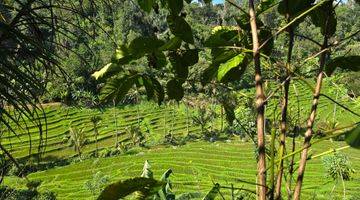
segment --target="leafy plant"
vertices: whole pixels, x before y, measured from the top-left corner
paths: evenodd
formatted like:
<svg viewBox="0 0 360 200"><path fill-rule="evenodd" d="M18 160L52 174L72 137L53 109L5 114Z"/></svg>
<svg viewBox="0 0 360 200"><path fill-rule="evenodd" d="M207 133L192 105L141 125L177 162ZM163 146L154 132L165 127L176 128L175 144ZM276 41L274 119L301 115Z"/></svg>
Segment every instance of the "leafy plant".
<svg viewBox="0 0 360 200"><path fill-rule="evenodd" d="M141 176L142 177L137 177L128 179L123 181L119 181L108 186L103 190L97 200L117 200L130 195L134 193L133 199L146 200L144 199L165 200L188 200L194 198L198 198L199 193L189 193L181 194L177 199L172 190L172 184L170 180L170 176L172 172L171 168L164 172L164 173L159 181L154 179L150 164L146 159ZM217 182L212 189L201 199L206 200L214 200L219 195L221 186Z"/></svg>
<svg viewBox="0 0 360 200"><path fill-rule="evenodd" d="M87 139L85 133L84 128L82 128L78 129L77 127L73 126L70 125L69 129L70 141L71 143L74 147L75 152L77 153L80 158L81 158L82 152L83 147L86 145L87 141Z"/></svg>
<svg viewBox="0 0 360 200"><path fill-rule="evenodd" d="M246 71L252 66L255 79L254 95L251 99L254 103L254 123L256 127L257 140L258 166L257 192L259 200L265 200L269 194L270 199L278 199L282 197L285 158L301 152L296 184L294 191L288 190L289 196L293 194L294 200L300 200L301 191L309 152L312 141L320 97L322 93L322 84L326 74L331 75L337 67L347 70L358 71L358 55L342 55L334 57L330 56L343 42L354 36L344 38L337 42L336 29L338 23L336 13L338 4L333 0L324 0L320 1L308 0L257 1L248 0L248 12L231 0L226 0L230 5L235 7L240 14L232 19L236 20L237 27L215 27L208 38L198 46L194 42L193 28L182 13L185 3L181 0L175 2L168 0L158 4L154 1L139 1L139 6L147 12L157 12L160 7L168 10L167 24L173 37L165 38L139 36L129 43L118 48L111 63L92 75L97 79L108 76L106 85L101 90L103 102L123 99L127 92L135 86L139 88L145 88L147 96L157 100L159 104L166 99L165 92L168 98L180 101L184 95L184 83L188 77L188 68L199 62L199 52L203 49L205 54L209 53L210 62L200 77L202 85L213 84L214 80L225 87L240 80ZM287 155L285 149L289 122L288 111L291 81L296 77L307 83L304 77L317 79L314 88L309 82L313 95L311 109L307 122L307 127L304 137L304 144L297 152L293 141L292 152ZM310 56L302 56L296 60L295 53L297 32L301 23L308 23L318 28L316 38L303 36L317 47L311 49ZM267 123L266 106L274 96L280 101L280 113L275 109L272 129L270 176L266 175L267 171L266 138ZM143 58L148 58L155 61L149 63L148 68L153 73L123 68L124 65ZM206 125L209 118L205 113L210 109L200 108L199 115L195 117L194 122L200 125L203 135L206 131ZM358 127L346 133L346 141L354 147L359 147ZM273 8L278 8L276 13L282 16L280 23L274 24L271 19L266 21L267 11ZM312 74L304 73L302 66L319 56L317 64L311 67ZM169 61L172 73L166 73L165 80L159 81L161 77L153 76L162 74L166 65L158 60ZM226 106L230 122L235 119L234 106ZM266 91L268 83L277 87L273 92ZM274 142L279 132L279 146L277 149ZM286 40L276 40L281 35L289 36ZM274 156L276 152L278 156L276 163ZM279 131L274 130L277 123ZM283 43L287 47L284 52ZM212 1L203 1L208 4ZM294 163L294 155L291 162ZM166 82L166 86L161 85Z"/></svg>
<svg viewBox="0 0 360 200"><path fill-rule="evenodd" d="M100 171L94 173L92 179L85 182L84 187L91 192L93 196L97 196L103 189L105 186L109 184L110 180L109 176L108 176L104 174Z"/></svg>
<svg viewBox="0 0 360 200"><path fill-rule="evenodd" d="M129 126L131 127L127 127L126 130L125 130L130 139L132 143L132 146L143 146L145 141L145 137L142 132L140 128L141 127L135 126Z"/></svg>
<svg viewBox="0 0 360 200"><path fill-rule="evenodd" d="M210 139L209 134L208 125L215 116L215 113L211 110L205 108L205 106L202 106L197 109L197 110L198 111L193 114L192 119L193 123L200 126L201 128L201 132L203 135L205 139Z"/></svg>
<svg viewBox="0 0 360 200"><path fill-rule="evenodd" d="M327 176L332 178L334 180L343 180L347 181L351 179L351 175L355 172L348 157L344 154L339 152L335 152L334 154L329 156L325 156L323 159L323 164L325 168Z"/></svg>

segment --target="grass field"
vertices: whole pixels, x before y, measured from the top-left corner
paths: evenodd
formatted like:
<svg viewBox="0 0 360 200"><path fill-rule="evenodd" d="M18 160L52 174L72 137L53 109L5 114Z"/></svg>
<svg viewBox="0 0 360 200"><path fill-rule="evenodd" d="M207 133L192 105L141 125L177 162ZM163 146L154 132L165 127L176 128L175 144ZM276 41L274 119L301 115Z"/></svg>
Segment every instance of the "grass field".
<svg viewBox="0 0 360 200"><path fill-rule="evenodd" d="M254 149L252 145L238 141L231 141L229 142L217 142L213 143L203 142L190 143L181 147L163 147L153 148L148 151L144 150L134 155L127 155L109 158L91 159L78 163L28 175L30 180L43 180L40 191L49 190L55 191L58 195L58 199L90 199L91 193L84 188L84 183L92 178L93 174L100 171L105 174L110 176L112 181L114 181L140 175L144 161L150 160L155 177L159 178L166 169L172 168L174 172L171 178L174 183L174 193L179 194L185 192L194 192L199 191L204 193L212 187L212 181L228 186L234 183L234 187L243 188L254 190L255 186L242 181L255 182L256 178L256 164L254 160ZM337 183L335 188L334 193L330 193L335 183L330 179L325 177L325 170L322 164L321 158L309 161L305 178L303 199L309 199L316 194L316 199L341 199L343 189L341 183ZM358 171L353 176L353 180L345 182L347 197L357 194L360 183L360 175ZM341 142L330 143L326 142L319 145L315 145L311 153L315 155L331 148L336 147L344 146L345 144ZM354 169L360 169L360 158L358 150L348 148L343 151L352 159ZM6 180L5 184L16 185L19 187L24 187L24 181L13 177ZM230 190L223 190L223 193L229 198Z"/></svg>
<svg viewBox="0 0 360 200"><path fill-rule="evenodd" d="M183 146L167 147L159 144L167 132L172 131L176 137L184 137L188 131L193 134L200 134L200 127L193 125L187 119L185 110L183 105L158 106L152 103L144 103L140 105L112 108L107 108L103 110L87 109L57 106L50 106L45 108L47 125L46 147L44 157L63 158L73 157L77 153L63 140L68 134L70 122L72 126L83 127L90 142L84 148L85 153L94 151L95 147L93 129L89 118L95 115L101 116L102 120L99 126L99 148L114 147L116 131L120 133L120 141L129 138L125 131L126 127L139 124L144 128L144 121L151 130L146 136L147 143L150 144L150 149L138 148L131 154L108 158L88 159L81 162L40 172L33 173L28 176L30 180L38 179L44 181L39 190L48 190L55 191L60 199L90 199L91 193L84 188L84 183L92 178L93 174L100 171L109 176L114 181L140 175L144 161L149 159L152 164L155 176L159 178L166 169L172 168L174 172L172 179L174 183L174 190L176 194L198 191L204 193L212 188L212 181L228 186L232 184L236 187L254 190L254 186L245 182L256 182L256 165L254 157L255 149L251 143L242 142L237 138L213 143L201 141L190 142ZM304 189L304 199L309 199L315 195L315 199L340 199L343 194L342 183L337 183L332 194L334 182L325 177L325 171L320 157L310 161L306 171ZM37 126L29 120L24 121L29 126L27 130L16 129L18 133L17 137L2 127L2 137L1 143L18 158L29 156L29 145L31 140L32 148L32 153L36 153L40 139ZM290 115L296 119L299 113L300 124L304 124L311 106L311 93L305 85L298 82L291 89L291 96L289 110ZM331 101L322 97L319 107L318 121L323 122L335 119L340 125L345 125L360 121L360 118L345 111ZM343 151L350 157L356 171L351 181L345 182L347 198L357 194L360 183L360 161L359 150L347 148ZM354 103L347 98L343 98L344 93L330 90L329 84L325 85L324 93L339 101L347 107L359 110ZM331 149L346 146L344 142L326 142L314 145L311 154L315 155ZM24 180L13 177L7 177L4 183L13 186L24 187ZM278 102L270 100L266 113L271 116L273 110L278 108ZM230 194L229 190L222 191L228 199ZM297 142L299 147L302 137ZM46 119L42 119L43 124Z"/></svg>

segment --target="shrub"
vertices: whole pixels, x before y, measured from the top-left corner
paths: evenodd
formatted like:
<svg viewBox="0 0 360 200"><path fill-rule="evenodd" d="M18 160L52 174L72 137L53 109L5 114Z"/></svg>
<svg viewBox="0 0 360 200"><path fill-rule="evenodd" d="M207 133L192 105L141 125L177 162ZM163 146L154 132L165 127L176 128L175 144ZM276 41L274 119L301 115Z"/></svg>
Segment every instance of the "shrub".
<svg viewBox="0 0 360 200"><path fill-rule="evenodd" d="M45 193L40 193L35 190L23 189L16 189L5 185L6 186L0 186L0 195L1 199L12 200L55 200L56 198L56 196L54 192L49 191L43 192Z"/></svg>
<svg viewBox="0 0 360 200"><path fill-rule="evenodd" d="M110 182L110 180L109 176L102 173L102 172L99 171L93 175L92 179L85 182L84 187L91 192L92 195L94 196L98 195L103 188Z"/></svg>
<svg viewBox="0 0 360 200"><path fill-rule="evenodd" d="M323 164L325 168L327 176L332 178L334 180L342 179L345 180L350 180L351 178L351 174L355 172L351 165L351 163L346 155L338 152L335 152L333 155L327 156L323 158Z"/></svg>

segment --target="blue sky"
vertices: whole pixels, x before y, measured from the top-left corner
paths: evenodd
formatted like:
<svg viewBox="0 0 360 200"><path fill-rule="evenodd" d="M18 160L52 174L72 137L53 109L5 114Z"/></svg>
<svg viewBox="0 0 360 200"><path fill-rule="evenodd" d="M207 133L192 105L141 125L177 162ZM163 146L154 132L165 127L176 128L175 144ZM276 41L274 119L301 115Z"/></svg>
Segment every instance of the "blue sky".
<svg viewBox="0 0 360 200"><path fill-rule="evenodd" d="M215 4L219 3L223 3L223 0L213 0L214 5Z"/></svg>

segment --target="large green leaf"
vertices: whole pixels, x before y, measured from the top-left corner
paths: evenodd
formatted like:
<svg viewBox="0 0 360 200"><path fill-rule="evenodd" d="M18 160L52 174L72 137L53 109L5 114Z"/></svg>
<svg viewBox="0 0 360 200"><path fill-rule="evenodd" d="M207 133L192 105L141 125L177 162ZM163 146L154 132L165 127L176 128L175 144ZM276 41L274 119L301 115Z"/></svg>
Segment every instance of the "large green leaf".
<svg viewBox="0 0 360 200"><path fill-rule="evenodd" d="M219 65L215 65L213 64L211 65L202 72L201 80L201 84L204 85L206 85L208 83L217 76L218 66Z"/></svg>
<svg viewBox="0 0 360 200"><path fill-rule="evenodd" d="M360 125L357 125L356 127L351 130L346 132L345 135L345 141L351 146L355 148L360 148Z"/></svg>
<svg viewBox="0 0 360 200"><path fill-rule="evenodd" d="M145 198L156 194L166 183L167 182L158 181L151 178L137 177L138 178L133 178L122 181L119 181L108 186L103 190L97 199L100 200L117 200L121 198L123 198L135 192L139 192L139 199L147 199Z"/></svg>
<svg viewBox="0 0 360 200"><path fill-rule="evenodd" d="M159 105L163 102L164 98L164 91L162 86L157 79L147 75L143 75L142 77L143 81L143 84L146 90L146 92L148 99L153 99L157 101Z"/></svg>
<svg viewBox="0 0 360 200"><path fill-rule="evenodd" d="M157 69L160 69L166 66L167 64L167 60L165 54L161 51L156 51L148 55L148 60L149 66L151 66Z"/></svg>
<svg viewBox="0 0 360 200"><path fill-rule="evenodd" d="M282 15L290 14L290 17L293 17L300 14L310 8L315 1L316 0L284 0L280 2L278 8L278 12ZM286 5L287 4L289 5Z"/></svg>
<svg viewBox="0 0 360 200"><path fill-rule="evenodd" d="M194 40L192 30L190 26L185 20L183 17L171 15L167 17L167 21L170 29L172 33L173 34L181 39L186 42L192 44L194 43Z"/></svg>
<svg viewBox="0 0 360 200"><path fill-rule="evenodd" d="M244 61L245 55L243 54L239 54L237 55L226 62L222 64L220 64L218 71L217 77L218 81L222 81L222 80L227 73L234 68L238 68L240 64Z"/></svg>
<svg viewBox="0 0 360 200"><path fill-rule="evenodd" d="M160 51L173 50L179 49L181 45L182 40L178 37L173 37L162 46L159 49Z"/></svg>
<svg viewBox="0 0 360 200"><path fill-rule="evenodd" d="M172 172L171 168L170 170L169 168L162 176L160 180L167 183L165 187L161 188L163 189L159 191L158 194L162 200L175 200L175 196L173 192L172 191L172 185L170 180L170 176Z"/></svg>
<svg viewBox="0 0 360 200"><path fill-rule="evenodd" d="M231 102L229 102L226 98L226 100L222 102L222 104L224 108L226 116L226 119L229 124L232 125L234 120L236 119L235 110L236 106Z"/></svg>
<svg viewBox="0 0 360 200"><path fill-rule="evenodd" d="M157 0L137 0L140 7L142 9L147 12L150 12L156 1Z"/></svg>
<svg viewBox="0 0 360 200"><path fill-rule="evenodd" d="M315 26L320 27L320 28L322 35L325 35L330 36L334 35L336 31L337 21L336 14L334 9L333 2L332 0L329 0L324 3L318 8L311 12L311 19Z"/></svg>
<svg viewBox="0 0 360 200"><path fill-rule="evenodd" d="M360 71L360 56L341 56L343 57L338 57L333 59L329 62L326 64L325 69L326 74L329 76L334 72L336 68L339 68L352 71Z"/></svg>
<svg viewBox="0 0 360 200"><path fill-rule="evenodd" d="M206 194L202 200L215 200L216 196L219 194L220 190L220 186L217 182L212 189Z"/></svg>
<svg viewBox="0 0 360 200"><path fill-rule="evenodd" d="M109 63L107 64L100 70L93 73L92 76L97 80L102 77L109 71L111 71L112 68L113 70L115 66L116 69L116 65L112 63Z"/></svg>
<svg viewBox="0 0 360 200"><path fill-rule="evenodd" d="M169 9L170 9L172 15L178 16L178 14L182 11L183 7L183 0L167 0L167 4Z"/></svg>
<svg viewBox="0 0 360 200"><path fill-rule="evenodd" d="M144 37L140 36L142 37L135 38L130 44L128 49L130 54L140 56L140 58L143 54L150 53L157 51L159 48L165 44L162 40L160 40L155 37Z"/></svg>
<svg viewBox="0 0 360 200"><path fill-rule="evenodd" d="M101 90L100 95L100 101L103 102L110 102L114 101L116 103L120 102L125 96L138 79L140 75L137 74L133 75L127 75L119 77L114 77L109 79Z"/></svg>
<svg viewBox="0 0 360 200"><path fill-rule="evenodd" d="M315 1L316 0L284 0L279 3L278 10L280 14L285 16L289 15L290 19L292 19L301 14L307 10L311 8L311 7ZM306 17L306 15L297 20L296 22L291 25L291 27L297 27Z"/></svg>
<svg viewBox="0 0 360 200"><path fill-rule="evenodd" d="M193 65L197 63L199 59L198 54L198 50L196 49L189 49L187 50L177 51L173 51L169 53L169 58L175 72L176 77L181 81L183 82L187 79L188 75L189 72L188 67Z"/></svg>
<svg viewBox="0 0 360 200"><path fill-rule="evenodd" d="M240 40L239 36L239 32L237 30L227 29L221 29L212 34L210 36L205 42L205 46L208 47L214 47L227 46L231 46L238 43Z"/></svg>
<svg viewBox="0 0 360 200"><path fill-rule="evenodd" d="M177 101L179 101L183 98L184 94L184 89L183 91L182 83L174 79L169 81L168 80L167 86L166 84L167 92L169 99L173 99Z"/></svg>
<svg viewBox="0 0 360 200"><path fill-rule="evenodd" d="M98 71L94 72L92 75L96 80L101 79L99 78L110 76L119 72L122 71L122 67L121 66L129 63L134 57L131 55L130 55L128 50L126 46L122 45L117 49L116 49L111 59L111 63L106 64L103 68Z"/></svg>

